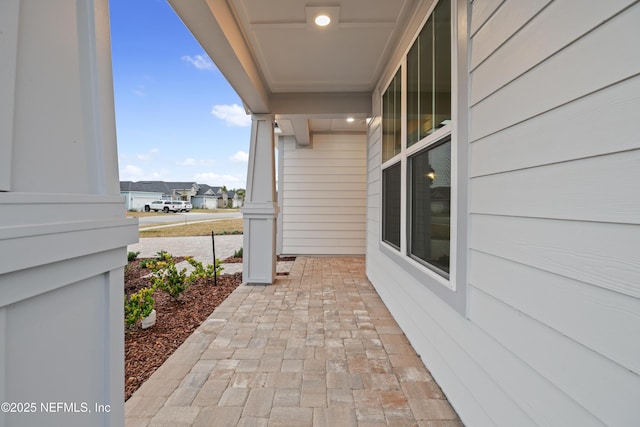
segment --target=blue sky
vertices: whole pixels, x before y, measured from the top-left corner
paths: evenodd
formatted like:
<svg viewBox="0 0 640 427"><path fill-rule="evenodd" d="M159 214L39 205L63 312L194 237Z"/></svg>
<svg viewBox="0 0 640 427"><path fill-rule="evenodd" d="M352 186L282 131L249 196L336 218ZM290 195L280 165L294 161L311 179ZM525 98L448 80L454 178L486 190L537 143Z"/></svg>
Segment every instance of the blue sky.
<svg viewBox="0 0 640 427"><path fill-rule="evenodd" d="M165 0L110 0L112 53L120 180L133 180L194 181L215 186L225 185L229 188L245 188L251 119L243 111L241 100Z"/></svg>

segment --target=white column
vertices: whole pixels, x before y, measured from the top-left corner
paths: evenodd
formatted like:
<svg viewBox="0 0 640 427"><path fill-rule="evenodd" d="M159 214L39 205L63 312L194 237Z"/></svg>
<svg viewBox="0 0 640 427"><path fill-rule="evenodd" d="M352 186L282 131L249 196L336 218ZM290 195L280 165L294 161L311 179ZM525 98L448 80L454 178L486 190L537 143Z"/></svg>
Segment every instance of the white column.
<svg viewBox="0 0 640 427"><path fill-rule="evenodd" d="M275 182L275 155L273 123L275 118L269 114L252 115L252 124L246 194L244 206L242 210L244 219L244 243L243 279L245 283L256 284L272 284L275 278L276 270L276 221L279 211L276 199Z"/></svg>
<svg viewBox="0 0 640 427"><path fill-rule="evenodd" d="M137 220L125 219L125 200L119 193L112 79L108 0L58 0L54 1L0 0L0 402L36 402L36 413L0 412L0 426L37 425L94 426L122 426L124 422L124 363L123 286L128 244L137 241ZM64 411L54 414L41 411L40 403L48 402L85 403L90 411L77 413ZM95 405L109 406L109 412L95 410Z"/></svg>

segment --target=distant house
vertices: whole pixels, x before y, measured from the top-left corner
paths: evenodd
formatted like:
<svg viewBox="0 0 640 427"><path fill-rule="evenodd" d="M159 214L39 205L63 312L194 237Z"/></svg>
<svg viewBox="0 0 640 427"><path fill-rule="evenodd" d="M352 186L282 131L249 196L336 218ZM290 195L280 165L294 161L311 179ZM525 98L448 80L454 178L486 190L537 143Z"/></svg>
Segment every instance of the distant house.
<svg viewBox="0 0 640 427"><path fill-rule="evenodd" d="M223 187L212 187L205 184L201 184L197 195L192 198L192 203L194 207L203 208L223 208L228 207L235 208L239 208L243 206L243 196L231 190L229 191L224 191Z"/></svg>
<svg viewBox="0 0 640 427"><path fill-rule="evenodd" d="M125 197L125 202L126 210L142 210L145 204L147 204L152 201L171 197L165 197L166 189L163 182L157 181L138 182L126 181L120 181L120 194Z"/></svg>
<svg viewBox="0 0 640 427"><path fill-rule="evenodd" d="M232 201L230 206L227 207L236 208L241 208L243 205L243 199L242 195L235 191L228 191L227 194L228 200Z"/></svg>
<svg viewBox="0 0 640 427"><path fill-rule="evenodd" d="M232 192L231 196L219 186L213 187L206 184L200 184L193 182L138 181L140 182L124 181L120 181L120 194L125 197L126 207L127 210L142 210L145 204L151 201L160 199L167 200L182 200L191 202L194 208L200 208L207 209L226 207L228 202L228 197L234 197L236 193ZM241 207L241 199L233 199L233 207Z"/></svg>
<svg viewBox="0 0 640 427"><path fill-rule="evenodd" d="M211 209L219 207L221 199L221 195L219 194L221 187L212 187L205 184L200 184L197 194L192 197L191 202L194 208Z"/></svg>

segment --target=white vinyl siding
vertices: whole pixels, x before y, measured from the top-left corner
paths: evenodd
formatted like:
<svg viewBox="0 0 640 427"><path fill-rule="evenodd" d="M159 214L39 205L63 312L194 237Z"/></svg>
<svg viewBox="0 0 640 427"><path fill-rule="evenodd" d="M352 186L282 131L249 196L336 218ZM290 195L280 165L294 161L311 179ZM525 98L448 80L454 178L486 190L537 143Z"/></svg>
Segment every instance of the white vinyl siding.
<svg viewBox="0 0 640 427"><path fill-rule="evenodd" d="M634 398L640 394L640 256L636 248L640 237L640 202L639 195L640 131L637 115L640 98L640 56L631 54L638 49L635 40L639 39L640 6L630 1L580 2L567 0L551 2L520 29L513 29L509 19L501 20L499 10L471 41L474 50L485 29L504 34L505 43L472 62L471 85L470 245L471 249L469 318L493 339L531 367L529 376L538 376L549 383L538 391L542 396L553 389L562 393L575 409L566 413L574 426L580 417L588 416L607 425L630 425L640 417ZM543 416L529 410L533 419ZM524 410L529 402L517 401Z"/></svg>
<svg viewBox="0 0 640 427"><path fill-rule="evenodd" d="M312 254L330 255L349 254L365 254L366 174L366 135L342 134L314 134L312 148L298 148L293 140L284 141L282 174L279 178L279 191L282 191L282 253L295 255Z"/></svg>
<svg viewBox="0 0 640 427"><path fill-rule="evenodd" d="M380 132L374 119L369 134L369 172L367 274L466 425L635 426L640 418L637 398L640 394L640 235L640 120L640 57L636 43L640 38L640 3L629 1L475 1L471 4L470 51L469 277L466 318L460 315L379 249Z"/></svg>

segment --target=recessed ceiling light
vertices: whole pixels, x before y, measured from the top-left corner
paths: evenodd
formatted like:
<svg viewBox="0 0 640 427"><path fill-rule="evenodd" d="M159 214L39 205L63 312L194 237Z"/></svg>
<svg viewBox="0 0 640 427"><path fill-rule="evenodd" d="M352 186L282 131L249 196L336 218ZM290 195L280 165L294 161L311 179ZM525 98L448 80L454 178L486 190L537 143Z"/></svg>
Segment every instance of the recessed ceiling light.
<svg viewBox="0 0 640 427"><path fill-rule="evenodd" d="M319 14L321 15L316 16L314 20L315 24L321 27L324 27L330 24L331 20L330 16L323 14Z"/></svg>
<svg viewBox="0 0 640 427"><path fill-rule="evenodd" d="M351 123L355 121L356 120L352 117L350 117L345 120L350 123Z"/></svg>

